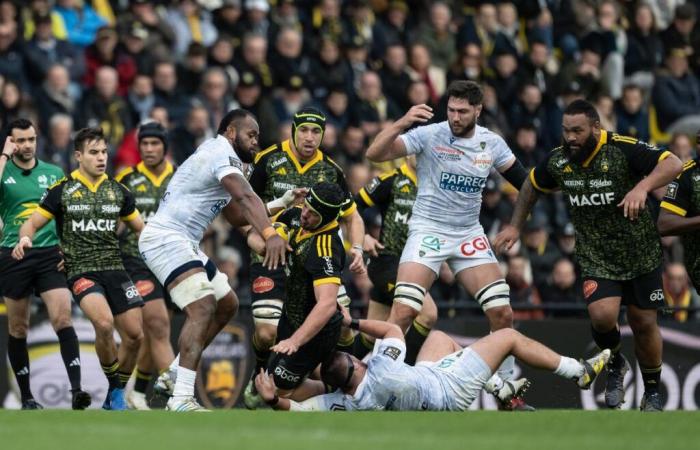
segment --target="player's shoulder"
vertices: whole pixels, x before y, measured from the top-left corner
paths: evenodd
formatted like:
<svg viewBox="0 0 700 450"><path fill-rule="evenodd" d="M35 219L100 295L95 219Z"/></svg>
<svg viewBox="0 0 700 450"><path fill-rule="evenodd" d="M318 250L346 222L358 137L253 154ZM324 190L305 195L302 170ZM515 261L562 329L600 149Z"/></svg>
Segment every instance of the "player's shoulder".
<svg viewBox="0 0 700 450"><path fill-rule="evenodd" d="M127 167L123 169L113 178L118 182L122 183L126 182L129 176L135 173L135 171L134 167Z"/></svg>
<svg viewBox="0 0 700 450"><path fill-rule="evenodd" d="M340 173L344 174L344 172L340 165L335 162L328 154L321 150L318 151L320 151L322 156L322 160L327 163Z"/></svg>
<svg viewBox="0 0 700 450"><path fill-rule="evenodd" d="M58 180L53 183L53 184L49 185L48 190L59 189L63 189L63 188L68 182L72 180L72 178L69 179L69 178L64 175L62 175Z"/></svg>
<svg viewBox="0 0 700 450"><path fill-rule="evenodd" d="M608 144L612 144L618 147L625 148L634 147L643 142L633 136L622 135L615 132L606 132Z"/></svg>
<svg viewBox="0 0 700 450"><path fill-rule="evenodd" d="M256 165L264 162L277 153L282 151L280 143L276 143L259 152L255 155L254 162L252 162Z"/></svg>
<svg viewBox="0 0 700 450"><path fill-rule="evenodd" d="M700 181L700 167L697 162L700 162L700 157L684 162L681 173L677 177L677 179L682 180L688 180L692 179L694 181Z"/></svg>

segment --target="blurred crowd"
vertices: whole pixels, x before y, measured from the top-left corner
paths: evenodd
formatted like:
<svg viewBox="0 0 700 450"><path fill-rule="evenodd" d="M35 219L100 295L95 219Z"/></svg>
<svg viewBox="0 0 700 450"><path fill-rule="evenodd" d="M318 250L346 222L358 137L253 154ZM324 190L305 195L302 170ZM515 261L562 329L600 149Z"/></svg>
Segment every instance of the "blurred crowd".
<svg viewBox="0 0 700 450"><path fill-rule="evenodd" d="M139 162L134 129L145 120L158 120L170 131L169 157L177 164L185 160L203 140L213 136L221 117L231 108L242 107L254 112L260 122L262 148L289 137L291 114L310 104L323 110L329 119L322 148L344 168L351 191L356 192L373 176L391 166L371 166L364 158L364 149L382 127L401 116L411 105L425 103L435 108L437 121L445 119L445 89L452 80L466 79L480 82L485 94L480 124L502 134L526 168L537 164L560 140L562 108L575 99L584 97L597 105L604 128L667 147L684 161L695 157L700 126L700 27L697 18L700 0L519 0L511 1L331 0L0 0L0 130L17 117L27 117L37 124L40 136L38 156L69 170L73 168L71 136L83 126L101 126L108 137L113 170ZM555 195L540 201L518 247L503 260L515 307L519 318L583 315L583 309L573 310L566 305L583 305L576 261L571 257L576 237L561 199ZM222 223L216 223L205 244L243 293L247 288L247 256L242 239ZM676 238L664 238L667 298L675 306L697 305L695 293L680 262L683 250ZM496 176L486 184L481 220L488 235L494 235L510 217L517 192ZM445 271L433 290L434 297L449 311L471 302L452 282L452 275ZM366 281L349 280L360 303L366 296ZM369 232L376 233L381 220L370 210L365 217ZM694 314L675 312L670 316L685 321ZM555 306L542 311L540 304Z"/></svg>

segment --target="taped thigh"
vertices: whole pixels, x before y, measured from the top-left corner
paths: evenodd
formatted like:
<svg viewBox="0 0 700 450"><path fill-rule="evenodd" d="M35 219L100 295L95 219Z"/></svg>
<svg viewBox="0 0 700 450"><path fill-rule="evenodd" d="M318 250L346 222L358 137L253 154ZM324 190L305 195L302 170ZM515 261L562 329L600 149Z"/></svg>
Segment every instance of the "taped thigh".
<svg viewBox="0 0 700 450"><path fill-rule="evenodd" d="M206 273L202 272L197 272L182 281L169 291L172 300L180 309L184 309L188 305L207 296L215 296L215 291L211 283L208 279Z"/></svg>
<svg viewBox="0 0 700 450"><path fill-rule="evenodd" d="M403 282L398 282L395 287L393 301L408 306L419 312L423 309L423 302L426 295L426 290L418 284Z"/></svg>
<svg viewBox="0 0 700 450"><path fill-rule="evenodd" d="M504 279L500 279L484 287L478 291L475 297L481 307L484 311L497 307L506 306L510 304L510 290L508 285Z"/></svg>
<svg viewBox="0 0 700 450"><path fill-rule="evenodd" d="M255 324L267 324L277 326L282 313L283 301L278 299L263 299L252 302L252 308L253 318Z"/></svg>

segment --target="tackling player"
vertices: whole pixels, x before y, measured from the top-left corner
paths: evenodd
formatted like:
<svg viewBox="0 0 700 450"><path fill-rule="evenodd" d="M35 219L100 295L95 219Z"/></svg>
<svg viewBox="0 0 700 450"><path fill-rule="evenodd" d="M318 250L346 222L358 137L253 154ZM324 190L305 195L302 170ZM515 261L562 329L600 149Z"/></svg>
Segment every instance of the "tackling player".
<svg viewBox="0 0 700 450"><path fill-rule="evenodd" d="M103 409L120 410L126 409L122 379L128 379L134 368L139 348L143 338L141 308L143 302L125 270L121 259L116 226L120 219L137 234L144 228L133 197L127 188L105 174L107 163L107 146L101 128L84 128L77 133L74 140L75 155L79 168L49 188L37 209L19 231L19 241L13 251L13 257L20 260L28 255L38 231L54 219L65 258L68 283L78 304L95 329L95 350L109 383L108 393L103 405ZM113 335L115 327L122 338L118 351Z"/></svg>
<svg viewBox="0 0 700 450"><path fill-rule="evenodd" d="M611 349L605 395L606 406L618 409L624 401L624 376L630 365L620 352L620 333L618 322L621 302L627 305L627 318L634 335L635 353L640 366L645 390L641 403L642 411L662 411L662 401L659 390L662 361L662 341L657 322L657 309L665 306L662 281L662 257L659 236L646 202L648 193L671 182L683 169L680 160L668 151L661 151L639 140L601 129L599 116L594 106L583 100L576 100L565 109L563 117L563 145L553 150L544 161L535 167L519 193L511 225L506 225L493 242L498 250L510 248L517 240L523 225L540 192L547 193L557 189L563 192L576 232L576 260L581 265L583 280L583 293L591 320L593 338L598 347Z"/></svg>
<svg viewBox="0 0 700 450"><path fill-rule="evenodd" d="M138 250L138 236L127 229L119 235L122 258L127 271L143 300L144 341L138 359L134 389L127 396L127 402L132 409L149 410L145 395L145 391L151 376L150 370L155 369L160 373L166 370L175 357L170 342L170 319L166 305L164 288L144 263ZM154 214L174 172L172 164L165 159L167 148L167 133L164 127L156 122L148 122L139 127L137 136L138 148L142 161L135 166L125 169L114 178L129 188L135 198L135 202L145 223Z"/></svg>
<svg viewBox="0 0 700 450"><path fill-rule="evenodd" d="M139 240L139 249L146 264L169 293L172 300L187 316L179 338L180 353L171 364L170 369L159 377L157 384L161 389L173 390L166 407L173 411L204 411L194 398L194 387L197 366L203 350L236 313L239 302L225 277L198 247L204 232L228 202L235 202L245 220L266 239L264 264L273 270L283 263L287 244L274 230L267 215L265 206L251 188L243 173L243 163L252 163L259 134L259 126L254 116L248 111L237 109L227 113L221 121L216 137L206 141L180 166L168 185L155 215L150 218Z"/></svg>
<svg viewBox="0 0 700 450"><path fill-rule="evenodd" d="M377 163L416 154L418 191L409 226L408 238L400 260L389 321L406 330L427 302L432 301L426 294L438 275L442 263L446 261L458 281L478 302L489 321L492 331L512 327L512 310L510 306L509 289L482 227L478 222L483 188L491 169L495 167L513 186L520 187L526 177L526 172L501 137L476 123L482 109L483 92L477 83L469 81L455 81L448 88L447 121L406 130L415 125L425 123L433 117L432 109L426 105L418 105L411 108L406 115L379 133L367 151L367 158ZM499 373L502 379L512 380L514 368L513 358L507 357ZM518 409L529 408L524 405L512 405Z"/></svg>
<svg viewBox="0 0 700 450"><path fill-rule="evenodd" d="M0 291L7 309L8 323L8 358L20 390L22 409L41 409L42 405L33 398L30 387L30 369L27 345L30 305L29 296L33 292L39 295L45 303L50 321L58 337L61 355L68 374L71 387L73 409L85 409L91 404L91 396L81 389L81 368L78 338L72 325L71 314L71 297L67 287L65 273L58 268L62 258L55 226L51 224L37 234L34 244L23 261L17 261L11 257L13 247L17 244L19 228L33 213L46 189L64 176L61 168L36 159L37 132L32 123L24 118L8 123L9 134L0 155L0 213L4 226L2 239L0 243Z"/></svg>

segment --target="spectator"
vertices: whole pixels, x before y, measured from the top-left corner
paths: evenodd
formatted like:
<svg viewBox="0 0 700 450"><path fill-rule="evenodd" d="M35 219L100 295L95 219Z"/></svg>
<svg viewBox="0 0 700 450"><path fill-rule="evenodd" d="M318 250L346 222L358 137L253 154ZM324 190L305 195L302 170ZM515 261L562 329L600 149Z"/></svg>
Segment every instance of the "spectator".
<svg viewBox="0 0 700 450"><path fill-rule="evenodd" d="M303 32L305 25L300 16L299 9L296 4L296 0L278 0L276 5L270 15L271 25L271 29L269 33L271 39L277 40L280 30L288 28Z"/></svg>
<svg viewBox="0 0 700 450"><path fill-rule="evenodd" d="M142 74L137 74L129 90L127 97L127 102L129 106L132 118L132 123L138 124L148 119L152 110L155 105L156 101L155 95L153 91L153 80L149 76Z"/></svg>
<svg viewBox="0 0 700 450"><path fill-rule="evenodd" d="M359 35L356 35L351 38L344 41L345 57L345 62L349 76L351 88L353 91L358 89L360 84L360 80L365 71L369 70L368 57L368 43L365 38Z"/></svg>
<svg viewBox="0 0 700 450"><path fill-rule="evenodd" d="M191 42L197 42L208 47L217 39L217 31L212 22L210 13L206 10L200 7L198 3L194 0L177 0L176 5L168 10L167 17L167 22L174 32L175 38L174 52L179 57L184 56Z"/></svg>
<svg viewBox="0 0 700 450"><path fill-rule="evenodd" d="M484 94L481 113L478 119L479 124L503 136L509 136L511 128L508 122L508 118L504 110L498 101L496 90L490 83L485 83L481 86ZM446 107L446 99L443 98L438 109ZM440 116L444 115L446 113L441 113Z"/></svg>
<svg viewBox="0 0 700 450"><path fill-rule="evenodd" d="M86 71L83 81L86 88L92 88L96 82L96 73L99 68L105 66L109 66L115 69L118 74L118 87L117 91L119 96L126 96L130 85L137 72L137 68L133 59L121 49L117 47L118 42L118 38L116 30L110 27L103 27L98 30L95 43L89 46L85 49Z"/></svg>
<svg viewBox="0 0 700 450"><path fill-rule="evenodd" d="M523 248L531 264L533 283L539 288L545 285L548 278L552 271L555 262L561 255L557 247L550 239L549 226L545 220L539 216L535 216L526 225L523 232Z"/></svg>
<svg viewBox="0 0 700 450"><path fill-rule="evenodd" d="M393 0L389 2L385 15L375 23L373 30L373 52L376 56L384 54L390 45L400 45L405 47L409 44L410 30L407 22L408 12L408 7L405 1L401 0Z"/></svg>
<svg viewBox="0 0 700 450"><path fill-rule="evenodd" d="M681 263L669 263L664 270L664 295L667 305L672 308L686 308L698 305L697 296L693 294L688 275L685 266ZM693 317L696 313L690 313L686 310L673 310L672 317L679 322L686 322L689 317Z"/></svg>
<svg viewBox="0 0 700 450"><path fill-rule="evenodd" d="M60 15L66 28L69 42L81 48L84 48L94 43L98 29L107 25L107 20L98 14L90 5L83 1L77 0L57 0L54 10Z"/></svg>
<svg viewBox="0 0 700 450"><path fill-rule="evenodd" d="M146 46L148 39L148 30L139 22L134 22L127 30L122 39L125 52L134 62L136 66L137 73L149 74L153 72L155 57L151 49Z"/></svg>
<svg viewBox="0 0 700 450"><path fill-rule="evenodd" d="M573 264L568 258L560 258L554 264L550 281L542 289L542 301L544 305L553 306L553 309L547 309L547 316L552 317L561 317L584 316L584 306L581 287L577 280L575 269ZM580 309L574 309L578 305ZM555 307L563 307L559 310Z"/></svg>
<svg viewBox="0 0 700 450"><path fill-rule="evenodd" d="M497 37L499 29L497 14L497 10L493 3L484 2L478 8L476 15L467 18L458 31L457 42L458 48L463 48L468 44L475 44L482 49L485 57L489 58L493 50L495 41Z"/></svg>
<svg viewBox="0 0 700 450"><path fill-rule="evenodd" d="M663 44L656 31L656 25L652 9L649 4L640 2L635 9L632 26L627 33L628 46L625 58L625 74L631 82L641 87L646 91L650 90L654 81L654 71L663 63Z"/></svg>
<svg viewBox="0 0 700 450"><path fill-rule="evenodd" d="M557 239L557 246L561 254L573 262L574 258L575 240L575 230L573 224L568 221L563 227L559 228L556 239ZM578 274L578 268L577 271Z"/></svg>
<svg viewBox="0 0 700 450"><path fill-rule="evenodd" d="M619 99L621 96L624 77L624 55L627 49L627 38L620 20L620 7L617 1L613 0L604 0L599 3L597 15L598 33L603 42L603 47L601 71L601 79L604 91L614 99Z"/></svg>
<svg viewBox="0 0 700 450"><path fill-rule="evenodd" d="M395 103L401 110L408 110L412 104L407 97L407 92L412 80L407 70L407 59L406 50L404 46L397 42L387 46L383 60L384 64L379 71L380 76L385 95Z"/></svg>
<svg viewBox="0 0 700 450"><path fill-rule="evenodd" d="M429 22L423 24L418 30L415 40L424 45L430 54L430 58L433 64L444 72L446 71L457 56L454 24L452 24L452 14L448 5L439 1L432 4L430 8Z"/></svg>
<svg viewBox="0 0 700 450"><path fill-rule="evenodd" d="M246 32L267 36L269 35L270 27L270 22L267 16L270 8L269 3L265 0L245 0L246 17L245 24Z"/></svg>
<svg viewBox="0 0 700 450"><path fill-rule="evenodd" d="M175 65L171 62L167 61L157 62L154 68L153 80L155 100L155 105L166 108L171 121L176 125L181 123L187 115L190 107L190 99L178 90L178 82Z"/></svg>
<svg viewBox="0 0 700 450"><path fill-rule="evenodd" d="M219 37L209 49L208 66L209 68L215 67L221 69L225 74L228 80L228 84L232 87L238 84L239 79L239 75L233 64L234 62L234 48L232 42L228 39Z"/></svg>
<svg viewBox="0 0 700 450"><path fill-rule="evenodd" d="M401 116L401 112L395 104L383 94L381 81L376 72L366 71L362 76L360 87L357 93L357 97L352 106L352 123L362 128L365 134L371 138L375 136L379 131L383 123L389 120L395 120Z"/></svg>
<svg viewBox="0 0 700 450"><path fill-rule="evenodd" d="M47 138L40 158L45 161L49 161L57 165L63 169L65 173L69 173L76 165L73 156L73 149L72 134L74 126L73 118L69 115L61 113L57 113L51 117L48 123L48 128L44 129Z"/></svg>
<svg viewBox="0 0 700 450"><path fill-rule="evenodd" d="M244 24L242 19L243 15L242 0L222 0L219 8L214 11L213 19L213 23L217 30L219 37L229 40L235 48L240 46L245 32Z"/></svg>
<svg viewBox="0 0 700 450"><path fill-rule="evenodd" d="M71 92L68 70L62 64L55 64L49 68L45 79L36 95L36 103L39 116L39 127L42 133L46 133L48 129L50 120L54 114L64 114L73 117L77 112L77 100Z"/></svg>
<svg viewBox="0 0 700 450"><path fill-rule="evenodd" d="M235 92L235 96L241 107L253 113L256 117L261 131L259 141L259 146L264 149L278 142L278 121L273 106L268 98L262 95L262 82L253 71L241 72L241 78Z"/></svg>
<svg viewBox="0 0 700 450"><path fill-rule="evenodd" d="M300 74L291 73L287 78L280 94L273 101L273 103L278 122L292 122L293 115L309 102L310 97L304 83L304 80Z"/></svg>
<svg viewBox="0 0 700 450"><path fill-rule="evenodd" d="M443 69L432 64L430 54L426 46L419 44L413 44L410 49L408 73L414 81L423 81L429 87L431 99L433 104L437 104L444 93L446 89L446 75Z"/></svg>
<svg viewBox="0 0 700 450"><path fill-rule="evenodd" d="M459 80L469 80L477 82L480 82L482 78L483 65L482 52L481 48L478 44L472 43L468 43L463 49L460 56L450 69L447 75L447 84L449 85L452 81Z"/></svg>
<svg viewBox="0 0 700 450"><path fill-rule="evenodd" d="M514 49L501 48L494 51L492 58L493 74L488 81L494 88L498 98L499 102L502 106L507 106L511 104L513 99L517 96L519 80L515 75L518 70L518 60Z"/></svg>
<svg viewBox="0 0 700 450"><path fill-rule="evenodd" d="M345 129L350 121L350 114L348 108L348 95L343 86L336 86L331 88L330 92L326 97L322 107L321 108L325 113L328 125L329 123L340 129Z"/></svg>
<svg viewBox="0 0 700 450"><path fill-rule="evenodd" d="M668 51L666 59L666 72L658 76L653 91L653 102L656 108L659 126L663 130L668 133L678 132L691 134L700 128L700 82L689 70L686 50L681 48L673 48Z"/></svg>
<svg viewBox="0 0 700 450"><path fill-rule="evenodd" d="M301 32L293 28L285 27L279 31L275 41L275 47L270 65L271 70L281 78L281 81L293 74L300 76L307 82L307 77L311 68L311 59L302 54L302 49L303 41Z"/></svg>
<svg viewBox="0 0 700 450"><path fill-rule="evenodd" d="M336 42L340 42L344 34L343 30L344 28L341 17L341 9L340 0L320 0L317 6L312 10L311 14L312 18L311 23L311 39L308 39L309 42L317 42L322 39L327 39Z"/></svg>
<svg viewBox="0 0 700 450"><path fill-rule="evenodd" d="M200 88L202 77L207 67L207 49L199 43L193 42L190 45L185 56L180 64L178 64L176 71L176 77L183 92L195 92Z"/></svg>
<svg viewBox="0 0 700 450"><path fill-rule="evenodd" d="M691 2L686 2L676 7L673 21L669 27L660 33L660 37L666 49L677 48L684 49L687 55L693 55L692 34L695 26L697 13L696 6Z"/></svg>
<svg viewBox="0 0 700 450"><path fill-rule="evenodd" d="M0 73L5 79L9 79L19 84L20 88L24 91L29 91L29 86L28 81L26 77L27 71L26 63L21 43L18 39L17 25L13 22L8 22L0 24Z"/></svg>
<svg viewBox="0 0 700 450"><path fill-rule="evenodd" d="M269 93L275 85L274 75L267 61L268 41L264 34L259 34L249 33L244 36L242 50L240 57L236 64L236 68L241 75L244 71L254 72L259 79L264 92Z"/></svg>
<svg viewBox="0 0 700 450"><path fill-rule="evenodd" d="M499 28L494 46L495 48L499 47L513 53L517 56L522 56L524 47L527 43L526 38L522 38L526 31L522 30L518 16L518 12L515 6L512 2L502 2L497 5L497 17Z"/></svg>
<svg viewBox="0 0 700 450"><path fill-rule="evenodd" d="M430 92L428 86L422 81L412 81L408 88L407 93L409 107L411 106L423 104L433 107L432 100L430 96Z"/></svg>
<svg viewBox="0 0 700 450"><path fill-rule="evenodd" d="M521 124L528 123L532 124L537 130L537 145L542 148L549 149L553 148L559 140L559 128L555 128L552 124L550 117L551 113L543 101L542 93L536 85L532 83L525 83L521 88L518 97L518 101L513 104L509 123L517 127Z"/></svg>
<svg viewBox="0 0 700 450"><path fill-rule="evenodd" d="M488 178L484 187L482 204L479 218L479 222L482 226L486 235L490 238L495 236L500 230L502 225L509 223L512 210L503 198L499 184L492 178Z"/></svg>
<svg viewBox="0 0 700 450"><path fill-rule="evenodd" d="M605 94L600 94L595 100L594 104L600 117L601 127L606 130L617 130L617 120L615 115L614 102L612 97Z"/></svg>
<svg viewBox="0 0 700 450"><path fill-rule="evenodd" d="M345 10L345 19L343 29L343 39L346 41L352 41L357 37L361 38L368 50L372 47L373 37L373 28L374 16L368 0L349 0L344 2Z"/></svg>
<svg viewBox="0 0 700 450"><path fill-rule="evenodd" d="M521 256L514 256L508 259L506 281L510 288L510 293L511 305L513 308L513 320L523 320L540 319L544 318L544 312L540 309L530 309L534 306L542 305L539 293L537 289L531 282L531 270L530 265L526 258ZM519 307L524 307L524 309L519 309Z"/></svg>
<svg viewBox="0 0 700 450"><path fill-rule="evenodd" d="M28 112L26 103L22 96L22 92L19 85L10 79L5 80L0 91L0 132L0 136L7 136L7 130L5 128L9 123L18 118L26 117Z"/></svg>
<svg viewBox="0 0 700 450"><path fill-rule="evenodd" d="M630 84L624 87L622 98L615 104L615 113L617 120L617 132L623 135L635 137L643 141L649 141L650 137L649 128L649 118L648 111L645 105L642 90L638 85Z"/></svg>
<svg viewBox="0 0 700 450"><path fill-rule="evenodd" d="M50 16L51 22L51 33L54 38L61 41L66 41L67 37L67 32L65 24L61 15L57 12L52 10L52 4L47 0L29 0L29 8L25 8L24 20L22 26L24 33L25 42L31 40L35 33L37 25L35 19L41 16Z"/></svg>
<svg viewBox="0 0 700 450"><path fill-rule="evenodd" d="M129 9L124 13L119 15L117 26L120 35L125 36L133 26L144 29L147 34L145 46L155 59L161 60L172 55L176 37L175 32L169 24L165 17L159 11L152 0L131 0L129 3Z"/></svg>
<svg viewBox="0 0 700 450"><path fill-rule="evenodd" d="M365 134L361 128L352 126L344 127L340 141L340 152L336 155L337 162L343 167L350 166L348 165L361 163L364 159L365 144L366 138Z"/></svg>
<svg viewBox="0 0 700 450"><path fill-rule="evenodd" d="M176 126L172 133L170 141L172 147L171 151L173 159L177 165L181 165L196 149L199 145L207 139L214 136L214 132L209 125L209 115L207 109L200 105L194 105L190 110L183 124Z"/></svg>
<svg viewBox="0 0 700 450"><path fill-rule="evenodd" d="M209 128L216 129L223 118L230 110L234 109L238 106L229 93L229 80L224 70L219 67L210 67L204 74L200 93L195 100L205 107L209 113Z"/></svg>
<svg viewBox="0 0 700 450"><path fill-rule="evenodd" d="M511 148L517 159L527 168L533 168L543 160L548 151L538 147L537 138L537 130L533 123L527 121L516 128L513 141Z"/></svg>
<svg viewBox="0 0 700 450"><path fill-rule="evenodd" d="M555 90L555 80L550 65L552 67L550 51L546 44L543 41L535 40L530 43L530 49L524 56L524 60L518 67L518 78L520 83L529 81L537 85L540 91L544 93L545 100L549 102L553 101L556 95Z"/></svg>
<svg viewBox="0 0 700 450"><path fill-rule="evenodd" d="M671 138L668 149L675 155L684 163L685 163L691 160L695 157L694 150L690 137L688 135L680 133L674 133Z"/></svg>
<svg viewBox="0 0 700 450"><path fill-rule="evenodd" d="M348 171L347 178L347 183L349 191L355 196L363 186L370 182L372 177L369 163L365 160L364 162L351 164Z"/></svg>
<svg viewBox="0 0 700 450"><path fill-rule="evenodd" d="M349 65L342 59L340 49L336 41L329 39L322 39L317 56L312 62L312 68L309 74L309 85L313 97L318 100L325 98L334 89L340 89L348 93L352 90L352 77Z"/></svg>

